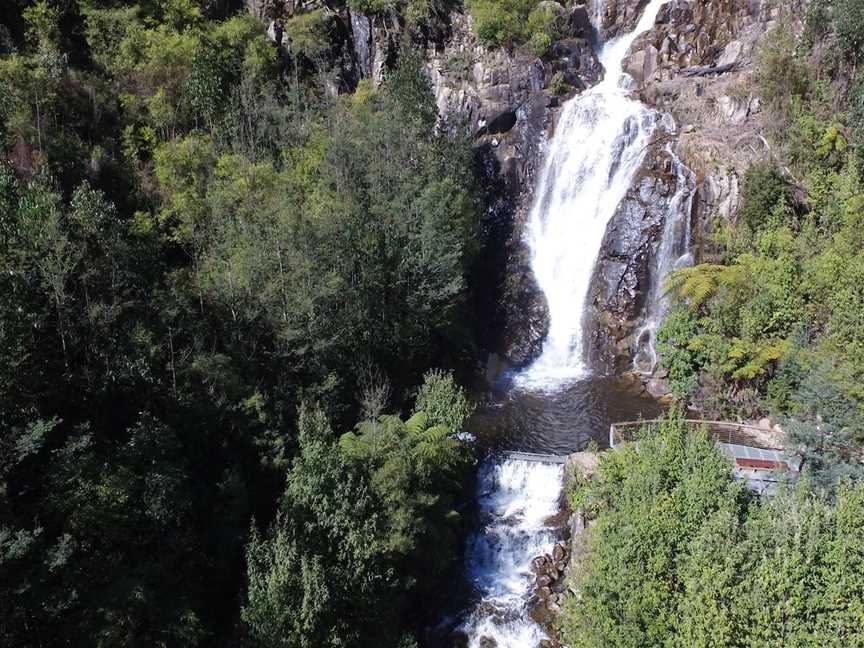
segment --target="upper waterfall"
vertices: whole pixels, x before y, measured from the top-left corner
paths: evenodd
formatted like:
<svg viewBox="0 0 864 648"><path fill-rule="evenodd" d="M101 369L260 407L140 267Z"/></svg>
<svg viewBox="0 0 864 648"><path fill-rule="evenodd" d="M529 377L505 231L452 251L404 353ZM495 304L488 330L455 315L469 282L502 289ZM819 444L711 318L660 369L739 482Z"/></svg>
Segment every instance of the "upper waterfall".
<svg viewBox="0 0 864 648"><path fill-rule="evenodd" d="M642 162L658 120L657 114L629 96L630 78L623 70L623 62L634 40L653 26L660 8L668 0L651 0L633 31L604 45L599 58L605 70L604 79L597 85L567 102L564 107L546 155L529 217L527 234L531 252L531 267L548 304L550 325L541 355L519 378L520 382L540 386L555 385L566 379L577 377L587 372L583 320L590 282L607 225L630 186Z"/></svg>

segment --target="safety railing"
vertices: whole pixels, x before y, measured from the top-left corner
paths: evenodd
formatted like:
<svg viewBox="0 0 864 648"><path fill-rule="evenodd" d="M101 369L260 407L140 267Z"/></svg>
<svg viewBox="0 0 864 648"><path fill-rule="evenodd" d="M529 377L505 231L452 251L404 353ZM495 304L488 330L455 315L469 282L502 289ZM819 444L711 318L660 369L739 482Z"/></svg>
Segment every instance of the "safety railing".
<svg viewBox="0 0 864 648"><path fill-rule="evenodd" d="M754 426L723 421L713 421L697 419L684 419L684 423L696 429L705 428L710 438L718 442L735 444L768 450L782 450L783 448L765 439L767 430ZM639 431L644 428L655 429L665 421L657 419L647 420L618 422L611 425L609 433L609 445L614 448L622 443L635 440Z"/></svg>
<svg viewBox="0 0 864 648"><path fill-rule="evenodd" d="M564 464L566 461L566 456L549 454L530 453L515 451L503 451L502 454L509 459L519 460L543 463Z"/></svg>

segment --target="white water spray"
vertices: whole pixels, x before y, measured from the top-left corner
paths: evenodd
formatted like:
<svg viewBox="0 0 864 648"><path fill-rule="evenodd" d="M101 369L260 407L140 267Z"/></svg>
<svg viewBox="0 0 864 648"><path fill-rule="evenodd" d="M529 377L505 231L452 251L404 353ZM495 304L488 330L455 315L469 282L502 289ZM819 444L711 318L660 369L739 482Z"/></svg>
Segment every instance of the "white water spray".
<svg viewBox="0 0 864 648"><path fill-rule="evenodd" d="M534 648L547 636L528 615L527 606L533 579L530 569L531 558L550 552L555 542L554 529L548 525L548 519L558 513L564 466L511 459L502 462L490 461L484 464L480 474L482 528L470 539L466 556L468 575L481 597L462 627L469 640L469 648L481 648L491 638L497 648Z"/></svg>
<svg viewBox="0 0 864 648"><path fill-rule="evenodd" d="M547 153L528 223L528 240L532 253L532 270L548 304L550 328L540 356L517 380L524 385L547 387L581 376L587 372L583 320L590 283L607 225L632 183L633 178L644 158L649 141L658 121L657 114L629 96L630 78L623 70L623 60L634 40L653 26L660 7L668 0L651 0L633 31L604 45L599 57L606 73L602 82L566 103Z"/></svg>

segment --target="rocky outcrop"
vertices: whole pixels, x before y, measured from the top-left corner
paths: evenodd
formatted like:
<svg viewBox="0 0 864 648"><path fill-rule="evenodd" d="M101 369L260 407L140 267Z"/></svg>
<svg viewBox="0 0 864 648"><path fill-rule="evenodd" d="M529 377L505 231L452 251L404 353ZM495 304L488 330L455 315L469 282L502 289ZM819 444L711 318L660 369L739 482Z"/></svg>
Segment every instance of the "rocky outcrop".
<svg viewBox="0 0 864 648"><path fill-rule="evenodd" d="M565 596L565 573L569 559L570 550L567 541L561 541L555 544L551 553L535 557L531 564L531 570L535 577L534 592L530 606L530 613L532 618L543 627L551 630L556 618L561 612ZM557 642L553 641L551 645L556 646Z"/></svg>
<svg viewBox="0 0 864 648"><path fill-rule="evenodd" d="M393 63L398 49L398 41L396 37L399 33L401 27L395 17L374 16L370 17L358 11L348 10L352 36L354 54L359 75L359 79L368 79L377 87L383 80L387 65Z"/></svg>
<svg viewBox="0 0 864 648"><path fill-rule="evenodd" d="M656 274L658 251L668 218L674 218L676 208L687 201L674 200L678 192L692 192L692 187L678 185L683 181L674 170L674 160L663 144L664 134L658 131L655 141L630 189L618 207L607 228L589 291L586 324L592 367L608 373L619 373L629 365L635 341L633 337L640 325L652 285L660 279Z"/></svg>
<svg viewBox="0 0 864 648"><path fill-rule="evenodd" d="M754 81L754 60L763 37L773 26L777 11L761 0L709 0L705 2L671 0L661 10L654 28L636 40L624 68L635 78L638 93L644 102L672 116L681 128L675 152L697 176L698 187L694 223L694 249L697 259L710 258L713 252L711 237L718 222L734 218L740 203L740 177L753 162L771 155L762 136L762 112Z"/></svg>
<svg viewBox="0 0 864 648"><path fill-rule="evenodd" d="M634 78L634 91L644 103L673 118L677 125L661 145L650 151L634 184L609 224L592 283L586 326L594 366L612 373L626 368L639 344L633 334L641 329L646 298L658 299L651 289L660 279L655 264L659 240L663 233L670 200L682 179L670 171L669 148L693 173L694 197L688 218L694 260L710 260L715 252L712 236L721 222L735 218L740 202L740 177L754 161L769 156L764 138L760 100L755 94L754 61L762 39L772 25L773 13L758 0L671 0L661 8L655 26L635 41L623 67ZM602 29L608 36L630 27L642 6L635 0L606 1L603 14ZM665 381L655 375L650 392L665 391Z"/></svg>
<svg viewBox="0 0 864 648"><path fill-rule="evenodd" d="M631 31L636 25L643 10L650 0L592 0L592 5L598 18L597 23L603 39L607 41L619 34Z"/></svg>
<svg viewBox="0 0 864 648"><path fill-rule="evenodd" d="M517 367L526 365L540 354L549 328L549 315L547 302L537 283L530 266L530 254L522 239L509 241L512 251L507 261L502 303L503 319L501 350L509 365Z"/></svg>

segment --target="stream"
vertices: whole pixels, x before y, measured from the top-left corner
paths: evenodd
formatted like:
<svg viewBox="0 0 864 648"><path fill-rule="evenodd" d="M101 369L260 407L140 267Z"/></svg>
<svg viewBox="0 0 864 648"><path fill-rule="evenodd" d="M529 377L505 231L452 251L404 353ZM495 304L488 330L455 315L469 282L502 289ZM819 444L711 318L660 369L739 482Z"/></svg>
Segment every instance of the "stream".
<svg viewBox="0 0 864 648"><path fill-rule="evenodd" d="M584 449L592 439L603 448L607 443L610 422L654 417L660 410L656 403L641 397L619 379L591 373L585 333L586 304L592 276L609 221L634 181L654 131L661 126L663 117L630 96L631 79L623 70L623 61L635 38L652 27L664 0L650 0L634 30L603 45L598 57L606 72L602 82L571 99L563 106L555 132L547 147L526 230L532 270L549 306L550 328L539 357L523 371L503 373L496 382L487 404L475 416L470 426L481 449L488 455L479 467L476 524L466 544L464 572L469 592L464 607L441 623L449 638L446 645L473 648L536 648L550 638L531 617L529 607L533 578L529 565L534 557L549 552L561 535L560 504L562 493L563 465L509 458L499 452L505 450L561 455ZM691 197L682 194L672 199L654 269L658 276L687 261L690 232L684 232ZM654 333L662 317L663 297L655 286L643 314L634 367L649 374L655 363ZM679 163L678 176L689 172ZM603 8L597 3L595 21Z"/></svg>

